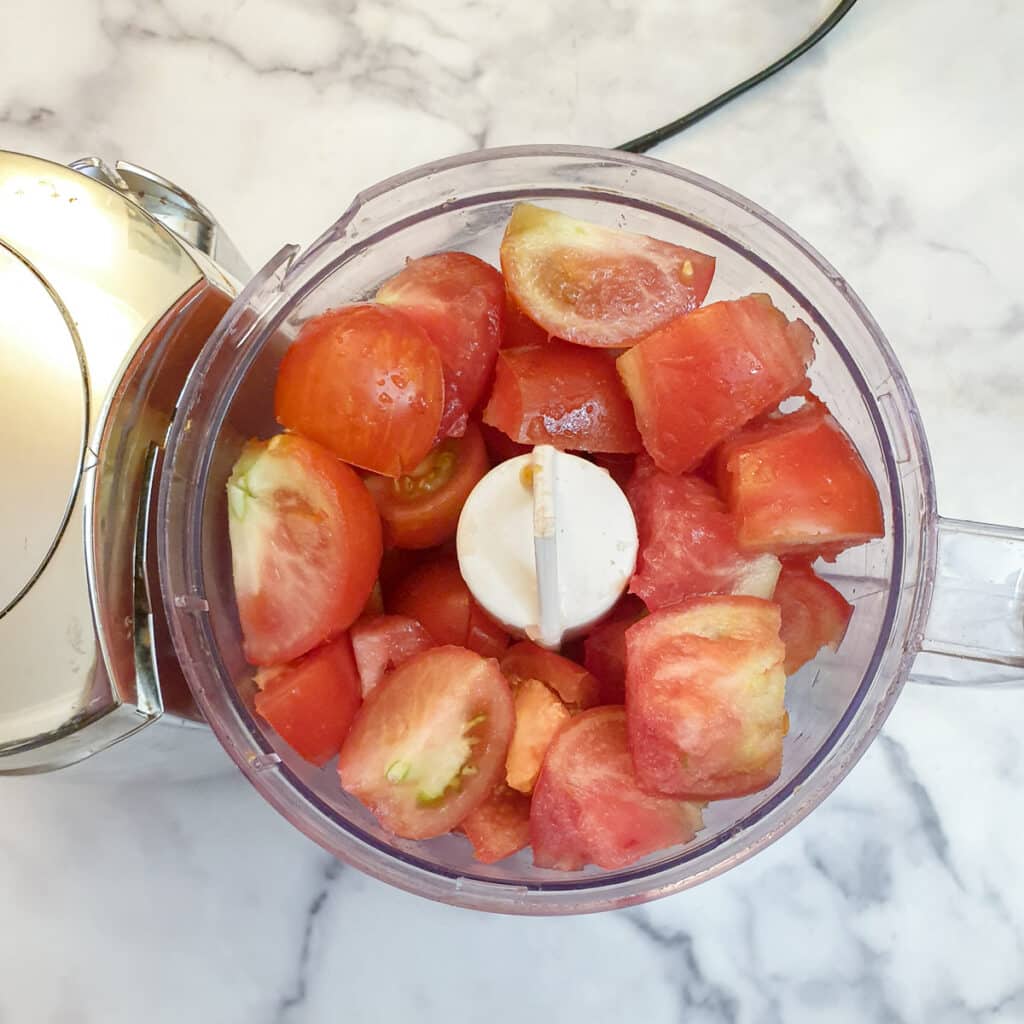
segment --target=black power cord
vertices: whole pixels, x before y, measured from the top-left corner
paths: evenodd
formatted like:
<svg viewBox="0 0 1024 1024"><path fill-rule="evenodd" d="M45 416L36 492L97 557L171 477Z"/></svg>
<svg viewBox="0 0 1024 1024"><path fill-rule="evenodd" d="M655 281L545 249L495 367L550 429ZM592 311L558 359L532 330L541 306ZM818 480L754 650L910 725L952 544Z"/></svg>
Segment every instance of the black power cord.
<svg viewBox="0 0 1024 1024"><path fill-rule="evenodd" d="M617 149L635 153L642 153L690 127L727 104L734 99L773 76L815 46L838 24L853 7L857 0L841 0L824 21L807 37L783 56L754 75L687 114L675 120L616 147Z"/></svg>

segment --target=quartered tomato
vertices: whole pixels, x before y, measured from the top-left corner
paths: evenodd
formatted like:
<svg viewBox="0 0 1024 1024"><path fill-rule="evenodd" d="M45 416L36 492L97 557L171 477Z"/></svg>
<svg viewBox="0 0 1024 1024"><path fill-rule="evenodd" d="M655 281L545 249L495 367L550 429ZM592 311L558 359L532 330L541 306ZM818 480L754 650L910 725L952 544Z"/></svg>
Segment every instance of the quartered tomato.
<svg viewBox="0 0 1024 1024"><path fill-rule="evenodd" d="M505 859L529 844L529 821L530 801L528 797L503 785L499 785L494 792L462 821L460 828L472 845L475 858L482 863L493 863Z"/></svg>
<svg viewBox="0 0 1024 1024"><path fill-rule="evenodd" d="M515 721L511 692L496 663L463 648L446 646L424 651L399 667L368 695L354 722L339 756L341 786L368 807L386 829L403 838L424 839L447 833L486 800L503 777L507 750Z"/></svg>
<svg viewBox="0 0 1024 1024"><path fill-rule="evenodd" d="M628 590L642 598L652 612L697 594L718 593L748 594L770 599L780 570L779 560L772 555L752 555L742 551L737 542L737 525L711 484L693 476L671 476L642 463L625 489L635 515L639 541L637 566Z"/></svg>
<svg viewBox="0 0 1024 1024"><path fill-rule="evenodd" d="M255 709L298 754L314 764L321 765L338 753L349 730L361 701L359 679L348 636L343 636L288 664L260 670L255 678L261 689L255 698Z"/></svg>
<svg viewBox="0 0 1024 1024"><path fill-rule="evenodd" d="M400 311L371 303L333 309L306 322L281 362L275 389L275 412L278 422L290 430L324 444L343 460L376 473L395 477L413 471L428 454L437 436L443 407L444 378L439 352L422 328Z"/></svg>
<svg viewBox="0 0 1024 1024"><path fill-rule="evenodd" d="M561 870L578 870L590 863L609 870L619 869L659 850L690 841L703 825L698 805L643 792L637 784L627 741L626 711L620 707L596 707L576 717L560 730L548 751L531 801L530 834L536 866Z"/></svg>
<svg viewBox="0 0 1024 1024"><path fill-rule="evenodd" d="M403 270L382 285L375 298L378 302L401 310L423 328L439 350L444 370L445 386L444 410L439 430L440 436L461 436L465 430L468 418L485 397L493 373L495 357L502 340L505 314L505 286L500 274L494 267L465 252L445 252L409 261Z"/></svg>
<svg viewBox="0 0 1024 1024"><path fill-rule="evenodd" d="M554 211L523 203L515 207L501 244L500 259L509 293L530 318L553 336L586 346L621 348L674 317L698 307L711 285L715 262L710 256L648 237L584 222Z"/></svg>
<svg viewBox="0 0 1024 1024"><path fill-rule="evenodd" d="M288 662L349 627L363 609L376 580L382 549L380 520L371 498L356 473L319 444L296 436L279 435L265 442L248 442L234 467L227 488L234 588L242 631L245 656L252 664L267 665Z"/></svg>
<svg viewBox="0 0 1024 1024"><path fill-rule="evenodd" d="M517 682L514 687L515 727L506 759L506 781L509 787L527 794L532 792L545 754L556 732L571 716L569 709L544 683L536 679L527 678Z"/></svg>
<svg viewBox="0 0 1024 1024"><path fill-rule="evenodd" d="M818 576L804 561L788 559L783 564L773 599L781 611L780 636L785 646L786 653L784 669L787 675L791 675L816 656L822 647L837 650L844 636L854 609L837 590Z"/></svg>
<svg viewBox="0 0 1024 1024"><path fill-rule="evenodd" d="M554 691L562 702L574 710L584 709L597 704L600 687L598 680L586 669L575 662L552 651L547 650L528 640L514 643L502 656L500 662L502 670L509 679L516 680L531 679L540 680Z"/></svg>
<svg viewBox="0 0 1024 1024"><path fill-rule="evenodd" d="M738 522L738 543L747 550L834 558L842 550L884 535L883 515L877 489L855 446L821 403L814 398L793 414L769 417L766 422L741 433L722 446L718 456L718 477L721 491Z"/></svg>
<svg viewBox="0 0 1024 1024"><path fill-rule="evenodd" d="M789 322L766 296L750 296L739 300L718 302L677 319L656 330L617 359L617 367L635 408L636 420L646 449L661 470L675 474L693 469L710 450L756 416L778 405L780 401L800 388L813 355L813 335L802 321Z"/></svg>
<svg viewBox="0 0 1024 1024"><path fill-rule="evenodd" d="M446 439L434 447L422 462L408 474L395 478L373 475L366 477L365 482L374 498L384 524L385 540L388 545L403 548L422 548L433 547L454 536L462 507L473 488L489 469L487 453L478 426L469 422L463 437Z"/></svg>
<svg viewBox="0 0 1024 1024"><path fill-rule="evenodd" d="M419 622L406 616L382 614L360 619L351 627L350 634L353 651L364 696L377 686L386 673L400 666L417 654L434 646L435 642Z"/></svg>
<svg viewBox="0 0 1024 1024"><path fill-rule="evenodd" d="M599 704L623 704L625 700L626 652L625 632L628 628L646 614L646 608L638 598L626 594L606 619L591 629L584 641L584 665L600 683Z"/></svg>
<svg viewBox="0 0 1024 1024"><path fill-rule="evenodd" d="M459 571L455 558L444 558L420 565L395 586L388 605L391 611L415 619L421 623L437 643L464 646L486 657L500 657L510 641L507 632L484 612L473 599Z"/></svg>
<svg viewBox="0 0 1024 1024"><path fill-rule="evenodd" d="M513 348L546 344L550 340L551 336L545 329L535 322L519 307L514 298L506 292L505 327L502 343L502 348Z"/></svg>
<svg viewBox="0 0 1024 1024"><path fill-rule="evenodd" d="M753 597L714 596L694 598L653 614L633 625L626 633L627 655L626 697L630 747L639 784L647 791L696 800L712 800L750 794L772 783L781 769L783 740L788 724L783 702L785 675L783 668L785 651L779 636L780 612L775 604Z"/></svg>

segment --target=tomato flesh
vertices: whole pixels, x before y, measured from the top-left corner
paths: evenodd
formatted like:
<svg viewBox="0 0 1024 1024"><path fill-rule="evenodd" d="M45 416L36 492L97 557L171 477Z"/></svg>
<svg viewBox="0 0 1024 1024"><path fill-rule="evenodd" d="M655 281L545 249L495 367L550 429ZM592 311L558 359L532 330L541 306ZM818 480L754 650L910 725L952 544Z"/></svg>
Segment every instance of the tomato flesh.
<svg viewBox="0 0 1024 1024"><path fill-rule="evenodd" d="M502 343L502 348L514 348L528 346L545 345L551 338L550 334L542 327L531 319L519 306L511 295L506 290L505 327Z"/></svg>
<svg viewBox="0 0 1024 1024"><path fill-rule="evenodd" d="M628 628L646 614L646 608L638 598L626 595L615 607L609 617L597 625L589 632L584 641L584 666L599 682L599 704L623 704L625 700L626 652L625 632Z"/></svg>
<svg viewBox="0 0 1024 1024"><path fill-rule="evenodd" d="M475 858L482 863L495 863L512 855L529 844L529 824L530 802L528 797L505 786L499 785L493 793L464 819L460 828L472 845Z"/></svg>
<svg viewBox="0 0 1024 1024"><path fill-rule="evenodd" d="M824 646L837 651L845 634L854 609L837 590L820 577L804 562L796 560L785 560L773 599L781 611L780 636L785 646L786 653L784 669L787 675L791 675L813 659Z"/></svg>
<svg viewBox="0 0 1024 1024"><path fill-rule="evenodd" d="M509 787L526 794L532 792L545 754L559 728L571 717L571 713L558 697L541 681L534 679L522 679L514 687L515 727L506 759L506 781Z"/></svg>
<svg viewBox="0 0 1024 1024"><path fill-rule="evenodd" d="M550 687L564 704L574 710L586 709L598 703L600 683L586 668L555 652L547 650L527 639L511 645L501 658L501 667L506 676L513 680L536 679Z"/></svg>
<svg viewBox="0 0 1024 1024"><path fill-rule="evenodd" d="M381 614L360 619L351 627L350 634L353 651L361 683L362 695L366 695L380 683L386 673L399 667L415 655L434 646L434 641L420 623L405 616Z"/></svg>

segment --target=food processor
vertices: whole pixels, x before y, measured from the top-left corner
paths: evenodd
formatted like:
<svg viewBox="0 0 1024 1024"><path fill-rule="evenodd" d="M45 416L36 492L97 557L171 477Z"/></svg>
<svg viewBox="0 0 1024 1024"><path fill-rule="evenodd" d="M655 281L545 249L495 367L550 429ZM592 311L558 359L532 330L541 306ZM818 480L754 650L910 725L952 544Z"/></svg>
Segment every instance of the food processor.
<svg viewBox="0 0 1024 1024"><path fill-rule="evenodd" d="M939 518L925 434L907 381L879 327L838 272L813 249L758 206L701 176L641 155L580 147L533 146L475 152L419 167L362 193L305 253L287 245L237 292L245 268L211 216L182 190L139 168L84 160L69 168L16 154L0 154L0 359L4 368L5 559L0 634L9 672L0 696L0 773L39 771L72 764L151 724L203 719L262 796L299 829L341 859L401 888L452 904L509 913L560 914L625 906L687 888L740 862L791 828L836 786L874 738L908 677L938 684L1010 685L1024 676L1024 531ZM704 830L687 846L659 852L626 869L562 874L533 867L528 850L493 866L478 864L459 835L415 843L390 836L339 786L333 765L317 768L293 754L252 712L252 670L243 659L231 580L224 484L245 440L277 432L271 400L278 362L305 320L326 308L367 298L409 258L456 248L495 262L504 223L520 200L548 205L576 217L709 252L719 263L708 301L764 291L789 318L803 317L818 337L811 382L857 445L882 497L886 537L844 553L823 573L856 608L839 652L824 653L788 681L786 702L791 722L781 776L764 792L707 806Z"/></svg>

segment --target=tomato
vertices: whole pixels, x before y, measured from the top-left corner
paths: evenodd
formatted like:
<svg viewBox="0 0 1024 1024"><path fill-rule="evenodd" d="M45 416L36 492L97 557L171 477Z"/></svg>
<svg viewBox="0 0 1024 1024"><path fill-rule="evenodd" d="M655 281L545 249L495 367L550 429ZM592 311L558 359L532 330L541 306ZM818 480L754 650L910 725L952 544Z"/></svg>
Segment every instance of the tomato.
<svg viewBox="0 0 1024 1024"><path fill-rule="evenodd" d="M747 550L834 558L842 550L884 535L884 520L877 489L856 448L823 404L813 399L796 412L768 418L766 422L740 434L723 445L718 455L718 477L723 495L737 519L739 544Z"/></svg>
<svg viewBox="0 0 1024 1024"><path fill-rule="evenodd" d="M502 340L505 315L505 286L500 274L494 267L465 252L445 252L408 261L403 270L383 284L376 295L377 302L399 309L421 326L437 347L444 370L445 396L439 436L463 436L469 416L483 400L493 374L495 357Z"/></svg>
<svg viewBox="0 0 1024 1024"><path fill-rule="evenodd" d="M597 703L600 686L597 679L582 666L552 651L547 650L528 640L523 640L512 645L501 658L501 668L507 677L514 680L534 679L539 680L551 688L566 705L575 710L589 708Z"/></svg>
<svg viewBox="0 0 1024 1024"><path fill-rule="evenodd" d="M750 296L738 300L714 303L655 330L617 360L617 367L635 409L637 424L646 449L660 469L674 475L691 469L715 446L759 414L769 410L800 387L813 356L813 335L801 320L791 322L764 296Z"/></svg>
<svg viewBox="0 0 1024 1024"><path fill-rule="evenodd" d="M500 259L509 293L524 312L551 335L585 346L621 347L674 317L696 308L708 293L716 262L710 256L648 237L576 220L561 213L521 202L514 209L501 244Z"/></svg>
<svg viewBox="0 0 1024 1024"><path fill-rule="evenodd" d="M786 653L784 669L787 675L791 675L814 658L822 647L837 650L844 636L853 613L853 608L838 591L820 577L804 562L788 559L783 563L773 600L781 609L780 636L785 646Z"/></svg>
<svg viewBox="0 0 1024 1024"><path fill-rule="evenodd" d="M548 345L504 350L499 354L493 392L483 414L484 422L500 429L515 441L526 444L550 444L562 449L618 453L638 452L642 447L632 408L609 354L553 340Z"/></svg>
<svg viewBox="0 0 1024 1024"><path fill-rule="evenodd" d="M493 465L532 451L532 446L515 442L502 431L483 422L480 427L490 461Z"/></svg>
<svg viewBox="0 0 1024 1024"><path fill-rule="evenodd" d="M354 719L361 700L359 679L348 636L343 636L288 664L258 671L256 681L262 688L255 698L255 711L270 724L282 739L306 760L320 766L338 753Z"/></svg>
<svg viewBox="0 0 1024 1024"><path fill-rule="evenodd" d="M344 461L393 478L412 471L427 456L437 435L443 407L444 381L440 356L423 329L399 311L378 305L362 304L330 310L306 322L281 362L274 395L276 419L286 428L325 445Z"/></svg>
<svg viewBox="0 0 1024 1024"><path fill-rule="evenodd" d="M736 523L712 485L694 476L672 476L642 464L625 489L636 518L639 542L637 567L629 586L630 592L639 596L652 611L702 593L748 594L770 599L781 567L775 556L746 554L738 545Z"/></svg>
<svg viewBox="0 0 1024 1024"><path fill-rule="evenodd" d="M454 536L463 504L475 485L490 469L487 454L478 426L470 422L461 438L449 438L436 445L427 456L411 473L395 478L374 475L366 477L365 483L373 496L384 524L385 540L389 546L404 548L430 548Z"/></svg>
<svg viewBox="0 0 1024 1024"><path fill-rule="evenodd" d="M596 707L574 718L558 732L548 751L533 794L530 813L530 834L536 867L578 871L590 862L608 870L620 869L656 851L690 841L703 825L698 805L642 792L637 783L627 741L626 713L622 707Z"/></svg>
<svg viewBox="0 0 1024 1024"><path fill-rule="evenodd" d="M550 334L542 327L531 319L519 306L511 295L506 290L505 321L505 327L502 343L502 348L513 348L546 344L551 338Z"/></svg>
<svg viewBox="0 0 1024 1024"><path fill-rule="evenodd" d="M499 785L492 794L462 821L460 828L472 845L475 858L482 863L494 863L512 855L529 844L529 817L530 801L528 797L503 785Z"/></svg>
<svg viewBox="0 0 1024 1024"><path fill-rule="evenodd" d="M455 558L445 558L423 564L415 569L395 587L388 606L391 611L418 620L438 644L452 644L464 646L486 657L499 657L508 644L508 633L484 612L474 600L460 574Z"/></svg>
<svg viewBox="0 0 1024 1024"><path fill-rule="evenodd" d="M420 653L392 672L368 696L356 717L339 756L339 771L342 787L369 808L386 829L403 838L424 839L447 833L485 800L503 778L506 755L515 722L511 692L496 663L461 647L443 646Z"/></svg>
<svg viewBox="0 0 1024 1024"><path fill-rule="evenodd" d="M514 687L515 727L506 759L506 781L509 787L527 794L532 791L541 767L542 760L556 732L571 716L570 711L554 693L540 680L527 678L518 682Z"/></svg>
<svg viewBox="0 0 1024 1024"><path fill-rule="evenodd" d="M242 630L244 655L252 664L267 665L289 661L345 630L358 617L374 586L382 551L380 520L369 494L356 474L322 446L294 435L279 435L265 442L249 441L235 465L228 483L229 530L235 595Z"/></svg>
<svg viewBox="0 0 1024 1024"><path fill-rule="evenodd" d="M699 801L741 796L764 788L776 778L781 767L783 740L788 724L784 704L784 647L779 637L780 611L775 604L748 596L714 596L693 598L644 618L626 631L627 659L626 692L630 747L639 784L645 790Z"/></svg>
<svg viewBox="0 0 1024 1024"><path fill-rule="evenodd" d="M591 629L584 641L584 665L600 683L599 704L623 704L625 699L626 653L625 633L628 628L646 614L646 608L640 600L627 594L620 601L606 619Z"/></svg>
<svg viewBox="0 0 1024 1024"><path fill-rule="evenodd" d="M591 461L605 469L620 487L624 489L635 470L636 464L636 458L633 454L617 453L602 454L598 453L590 456Z"/></svg>
<svg viewBox="0 0 1024 1024"><path fill-rule="evenodd" d="M352 646L364 696L377 686L387 672L399 667L415 655L434 646L434 641L420 623L404 616L382 614L358 620L350 629Z"/></svg>

